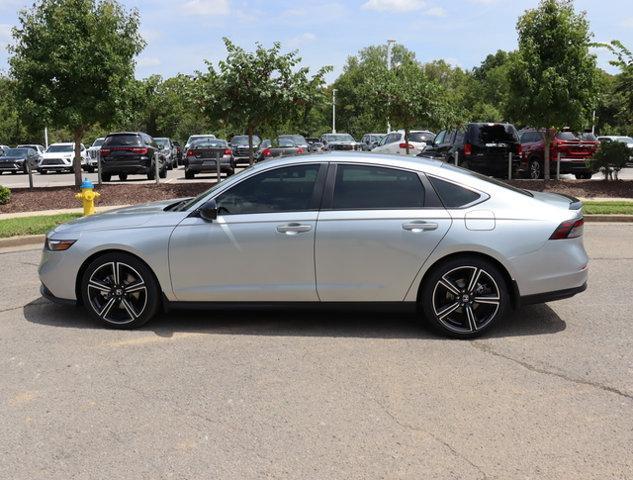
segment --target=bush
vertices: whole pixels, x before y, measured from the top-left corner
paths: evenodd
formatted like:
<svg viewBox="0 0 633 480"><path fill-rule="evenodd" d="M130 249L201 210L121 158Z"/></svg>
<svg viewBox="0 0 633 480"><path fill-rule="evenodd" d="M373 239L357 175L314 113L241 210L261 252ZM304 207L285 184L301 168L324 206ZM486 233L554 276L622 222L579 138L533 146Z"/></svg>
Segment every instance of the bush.
<svg viewBox="0 0 633 480"><path fill-rule="evenodd" d="M615 141L602 143L590 163L591 168L595 171L601 171L605 176L605 180L609 180L609 176L614 176L617 180L618 173L627 163L631 154L627 145L622 142Z"/></svg>
<svg viewBox="0 0 633 480"><path fill-rule="evenodd" d="M0 205L2 205L6 204L10 201L11 197L11 191L8 187L0 186Z"/></svg>

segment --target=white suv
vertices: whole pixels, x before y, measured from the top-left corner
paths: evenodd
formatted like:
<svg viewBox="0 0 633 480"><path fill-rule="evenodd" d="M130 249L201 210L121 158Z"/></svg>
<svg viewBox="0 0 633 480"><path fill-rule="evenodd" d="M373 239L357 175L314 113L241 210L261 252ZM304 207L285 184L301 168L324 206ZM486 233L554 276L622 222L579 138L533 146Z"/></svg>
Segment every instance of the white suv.
<svg viewBox="0 0 633 480"><path fill-rule="evenodd" d="M56 143L50 145L46 151L42 154L42 158L38 164L37 171L42 174L45 174L49 171L64 172L62 171L73 172L74 147L74 143ZM85 167L87 160L87 155L85 146L81 143L81 163L82 167Z"/></svg>
<svg viewBox="0 0 633 480"><path fill-rule="evenodd" d="M380 144L371 151L373 153L406 155L406 146L404 129L387 134ZM432 143L435 136L432 132L425 130L414 130L409 132L408 145L409 143L409 155L415 156L424 150L427 144Z"/></svg>

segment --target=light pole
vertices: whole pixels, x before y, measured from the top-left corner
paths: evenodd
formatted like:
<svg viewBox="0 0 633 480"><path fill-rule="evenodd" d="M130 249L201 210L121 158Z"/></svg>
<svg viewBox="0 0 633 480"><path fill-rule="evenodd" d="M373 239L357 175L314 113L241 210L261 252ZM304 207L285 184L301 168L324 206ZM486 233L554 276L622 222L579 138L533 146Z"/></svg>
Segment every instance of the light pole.
<svg viewBox="0 0 633 480"><path fill-rule="evenodd" d="M333 89L332 92L332 133L336 133L336 95L337 89Z"/></svg>
<svg viewBox="0 0 633 480"><path fill-rule="evenodd" d="M392 63L392 46L395 42L396 41L392 39L388 39L390 40L387 40L387 69L391 71ZM387 123L387 133L391 133L391 125L389 120Z"/></svg>

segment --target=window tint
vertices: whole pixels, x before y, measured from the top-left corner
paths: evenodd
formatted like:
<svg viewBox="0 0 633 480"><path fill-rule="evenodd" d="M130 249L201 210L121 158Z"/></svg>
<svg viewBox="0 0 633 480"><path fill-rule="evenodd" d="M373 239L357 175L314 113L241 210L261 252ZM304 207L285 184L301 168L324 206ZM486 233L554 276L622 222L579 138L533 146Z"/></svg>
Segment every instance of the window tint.
<svg viewBox="0 0 633 480"><path fill-rule="evenodd" d="M470 126L469 137L470 143L480 146L485 146L489 144L510 143L516 143L518 140L518 135L513 125L505 124L475 124Z"/></svg>
<svg viewBox="0 0 633 480"><path fill-rule="evenodd" d="M424 189L419 177L416 173L390 168L356 165L339 165L337 171L333 197L332 208L339 210L373 209L424 208Z"/></svg>
<svg viewBox="0 0 633 480"><path fill-rule="evenodd" d="M387 136L387 138L384 144L389 144L393 143L398 142L400 141L401 135L400 133L392 133Z"/></svg>
<svg viewBox="0 0 633 480"><path fill-rule="evenodd" d="M232 214L248 214L304 211L309 210L320 164L310 164L281 168L263 172L241 182L216 198L219 214L223 215Z"/></svg>
<svg viewBox="0 0 633 480"><path fill-rule="evenodd" d="M431 133L423 132L412 132L414 133L409 133L408 141L423 143L424 142L428 143L432 143L435 136Z"/></svg>
<svg viewBox="0 0 633 480"><path fill-rule="evenodd" d="M455 131L447 131L447 132L443 141L444 144L452 144L455 135Z"/></svg>
<svg viewBox="0 0 633 480"><path fill-rule="evenodd" d="M429 176L429 179L441 200L445 208L459 208L470 204L478 200L481 196L480 194L473 191L452 183L435 177Z"/></svg>
<svg viewBox="0 0 633 480"><path fill-rule="evenodd" d="M133 134L123 134L119 135L112 135L107 137L104 143L104 146L134 146L141 145L141 140L139 135Z"/></svg>
<svg viewBox="0 0 633 480"><path fill-rule="evenodd" d="M463 146L464 142L464 138L465 134L464 130L458 130L456 133L455 139L453 143L458 146Z"/></svg>
<svg viewBox="0 0 633 480"><path fill-rule="evenodd" d="M434 144L438 145L442 143L446 134L446 131L441 131L436 137L434 140Z"/></svg>

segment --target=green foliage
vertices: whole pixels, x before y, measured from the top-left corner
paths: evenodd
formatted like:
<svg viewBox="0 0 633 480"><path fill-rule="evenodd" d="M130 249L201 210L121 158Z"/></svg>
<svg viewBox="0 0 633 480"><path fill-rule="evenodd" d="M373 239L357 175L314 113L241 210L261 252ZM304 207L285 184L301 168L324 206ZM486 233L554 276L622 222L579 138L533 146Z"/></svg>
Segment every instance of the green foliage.
<svg viewBox="0 0 633 480"><path fill-rule="evenodd" d="M59 225L77 218L82 214L67 213L48 216L39 216L12 218L0 220L0 238L28 235L33 235L44 234Z"/></svg>
<svg viewBox="0 0 633 480"><path fill-rule="evenodd" d="M319 103L325 75L331 68L326 66L309 78L309 69L300 66L301 60L296 51L285 54L281 53L281 45L277 42L268 50L258 43L254 52L248 52L225 38L224 42L228 53L226 60L220 61L217 70L209 61L207 73L199 73L196 85L201 107L206 115L220 128L230 126L248 134L249 138L251 164L253 159L252 137L260 129L272 129L291 118L297 118L300 112L306 112Z"/></svg>
<svg viewBox="0 0 633 480"><path fill-rule="evenodd" d="M0 184L0 205L2 205L6 204L10 201L11 197L11 191L8 187L2 186Z"/></svg>
<svg viewBox="0 0 633 480"><path fill-rule="evenodd" d="M78 146L88 128L97 123L108 126L116 117L116 112L125 110L127 88L134 75L134 58L145 45L139 33L139 16L137 11L127 13L115 0L42 0L19 13L19 26L13 29L14 44L9 48L12 55L9 61L11 74L16 82L16 96L21 102L24 117L32 124L41 128L47 124L71 130L76 144L75 173L77 181L81 182L81 171L78 156Z"/></svg>
<svg viewBox="0 0 633 480"><path fill-rule="evenodd" d="M605 176L605 180L608 180L610 172L615 172L616 177L618 172L625 167L631 156L631 152L626 144L622 142L615 141L602 143L590 163L593 170L603 172Z"/></svg>

